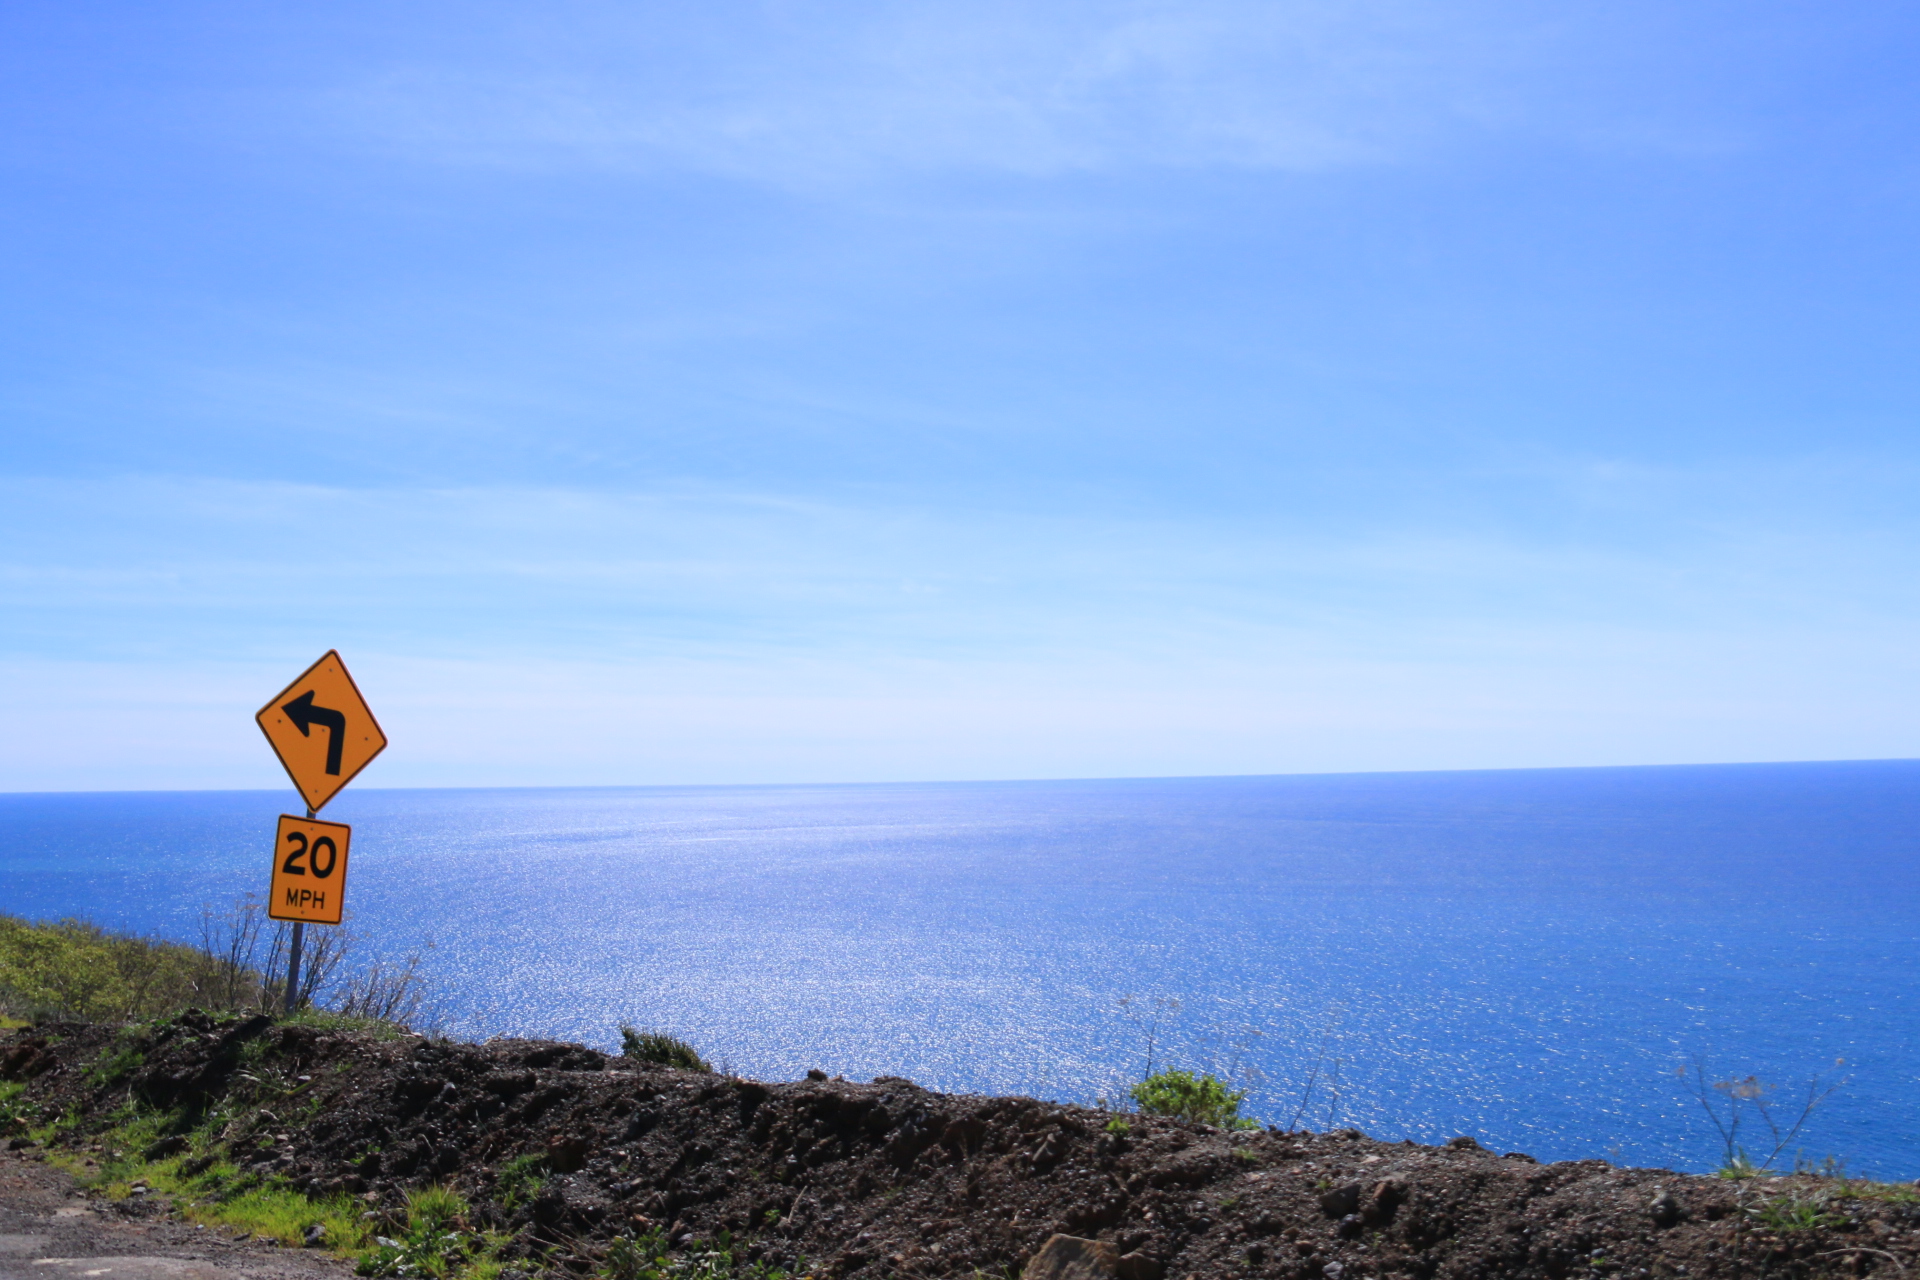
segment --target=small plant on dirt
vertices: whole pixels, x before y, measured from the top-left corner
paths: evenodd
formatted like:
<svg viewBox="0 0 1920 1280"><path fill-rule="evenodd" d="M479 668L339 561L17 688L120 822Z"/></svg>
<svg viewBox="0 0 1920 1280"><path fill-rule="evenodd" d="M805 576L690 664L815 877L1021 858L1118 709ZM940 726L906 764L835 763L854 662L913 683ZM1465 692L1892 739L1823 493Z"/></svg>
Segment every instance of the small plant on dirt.
<svg viewBox="0 0 1920 1280"><path fill-rule="evenodd" d="M624 1235L612 1240L606 1250L600 1274L608 1280L644 1280L650 1273L657 1274L657 1264L666 1262L664 1239L658 1232L650 1232L638 1236Z"/></svg>
<svg viewBox="0 0 1920 1280"><path fill-rule="evenodd" d="M685 1041L666 1033L638 1030L622 1023L620 1030L622 1041L622 1056L630 1059L701 1072L712 1072L712 1067L700 1057L695 1049Z"/></svg>
<svg viewBox="0 0 1920 1280"><path fill-rule="evenodd" d="M145 1056L141 1046L143 1041L134 1027L125 1028L113 1045L103 1051L86 1072L84 1078L90 1083L98 1085L111 1085L127 1077L145 1063Z"/></svg>
<svg viewBox="0 0 1920 1280"><path fill-rule="evenodd" d="M713 1243L696 1242L676 1255L669 1250L665 1234L657 1229L642 1234L618 1237L608 1246L600 1273L604 1280L792 1280L792 1273L762 1262L754 1262L736 1256L734 1243L729 1233L722 1231Z"/></svg>
<svg viewBox="0 0 1920 1280"><path fill-rule="evenodd" d="M1770 1174L1777 1160L1799 1134L1815 1110L1840 1088L1841 1082L1824 1085L1821 1075L1810 1077L1798 1110L1783 1128L1783 1116L1774 1115L1775 1086L1753 1076L1709 1082L1703 1058L1696 1056L1691 1064L1678 1067L1675 1074L1706 1113L1722 1144L1722 1162L1716 1173L1722 1178L1743 1179ZM1772 1143L1764 1158L1755 1161L1740 1140L1742 1124L1757 1115ZM1844 1067L1844 1060L1836 1058L1835 1067Z"/></svg>
<svg viewBox="0 0 1920 1280"><path fill-rule="evenodd" d="M27 1132L40 1117L40 1108L22 1097L26 1087L23 1082L0 1082L0 1137L10 1137Z"/></svg>
<svg viewBox="0 0 1920 1280"><path fill-rule="evenodd" d="M1258 1128L1257 1122L1239 1115L1239 1108L1246 1096L1246 1090L1235 1091L1210 1074L1195 1075L1185 1070L1169 1069L1150 1076L1131 1088L1130 1096L1142 1112L1192 1121L1230 1129Z"/></svg>
<svg viewBox="0 0 1920 1280"><path fill-rule="evenodd" d="M430 1187L410 1192L407 1197L407 1225L402 1238L376 1237L375 1248L363 1255L356 1268L358 1275L372 1277L394 1277L400 1280L438 1280L460 1271L471 1258L485 1247L482 1239L461 1232L468 1206L459 1195L446 1187Z"/></svg>
<svg viewBox="0 0 1920 1280"><path fill-rule="evenodd" d="M1828 1196L1817 1195L1808 1197L1790 1196L1767 1200L1745 1207L1742 1211L1747 1220L1757 1227L1777 1232L1806 1231L1841 1225L1845 1220L1844 1215L1831 1211Z"/></svg>
<svg viewBox="0 0 1920 1280"><path fill-rule="evenodd" d="M80 1130L85 1119L78 1102L68 1104L67 1109L58 1116L47 1121L39 1128L31 1131L31 1136L43 1146L50 1145L64 1134L71 1134Z"/></svg>
<svg viewBox="0 0 1920 1280"><path fill-rule="evenodd" d="M495 1196L503 1208L510 1213L538 1193L545 1181L544 1172L546 1157L540 1153L527 1153L513 1158L501 1164L496 1173Z"/></svg>
<svg viewBox="0 0 1920 1280"><path fill-rule="evenodd" d="M1106 1133L1118 1136L1125 1136L1131 1133L1131 1125L1124 1119L1117 1116L1108 1121L1105 1127Z"/></svg>

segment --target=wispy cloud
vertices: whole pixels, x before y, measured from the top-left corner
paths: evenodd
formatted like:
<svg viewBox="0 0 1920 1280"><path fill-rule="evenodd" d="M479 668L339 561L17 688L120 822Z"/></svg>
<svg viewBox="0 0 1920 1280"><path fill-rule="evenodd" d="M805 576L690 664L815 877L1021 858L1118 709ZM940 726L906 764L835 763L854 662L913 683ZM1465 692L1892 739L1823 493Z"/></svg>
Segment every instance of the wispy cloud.
<svg viewBox="0 0 1920 1280"><path fill-rule="evenodd" d="M685 483L643 491L521 486L367 488L166 477L5 481L0 593L16 623L67 631L62 647L84 642L84 617L139 612L149 619L136 637L112 628L85 642L101 655L225 642L237 657L325 617L334 629L421 635L439 652L698 654L714 647L814 654L830 650L946 660L1060 660L1069 652L1164 658L1181 649L1236 661L1284 634L1313 635L1331 651L1429 646L1440 631L1595 625L1630 617L1643 627L1781 625L1808 613L1891 622L1912 615L1910 519L1833 510L1834 502L1864 493L1856 474L1837 469L1822 500L1813 463L1713 474L1574 463L1518 469L1480 484L1483 506L1470 521L1459 508L1407 510L1393 520L1330 523L1337 496L1301 513L1163 516L922 502L910 494L828 497ZM1504 532L1492 513L1518 491L1565 516L1550 530L1528 509Z"/></svg>
<svg viewBox="0 0 1920 1280"><path fill-rule="evenodd" d="M1541 93L1568 49L1593 43L1593 13L1561 7L1548 17L1524 6L1486 2L1444 6L1400 0L1193 0L1178 4L1139 0L1042 6L945 2L906 4L725 4L675 12L573 5L568 17L479 58L403 58L334 92L332 106L351 130L417 157L460 163L636 169L674 167L792 183L828 182L881 169L925 173L961 170L1040 175L1158 166L1310 170L1397 159L1459 131L1540 127Z"/></svg>
<svg viewBox="0 0 1920 1280"><path fill-rule="evenodd" d="M381 774L388 784L803 780L1230 772L1910 754L1919 666L1906 639L1914 612L1906 541L1833 524L1770 532L1761 521L1672 520L1640 539L1480 535L1406 520L1342 534L1277 524L866 503L707 488L618 492L504 486L403 490L146 478L5 482L0 570L0 714L17 730L0 756L0 788L275 784L246 715L292 671L330 645L344 649L406 749ZM1575 462L1521 476L1614 519L1653 523L1661 504L1700 508L1703 478Z"/></svg>

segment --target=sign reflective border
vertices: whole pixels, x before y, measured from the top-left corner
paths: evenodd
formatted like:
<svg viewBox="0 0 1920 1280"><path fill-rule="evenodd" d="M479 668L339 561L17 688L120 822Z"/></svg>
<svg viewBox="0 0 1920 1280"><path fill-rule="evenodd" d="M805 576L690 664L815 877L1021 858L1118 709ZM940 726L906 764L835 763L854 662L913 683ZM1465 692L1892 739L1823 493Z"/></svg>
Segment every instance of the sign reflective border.
<svg viewBox="0 0 1920 1280"><path fill-rule="evenodd" d="M281 814L278 822L268 912L273 919L337 925L341 922L348 862L350 826Z"/></svg>
<svg viewBox="0 0 1920 1280"><path fill-rule="evenodd" d="M256 719L309 808L319 810L387 746L387 740L336 651L331 650L257 713Z"/></svg>

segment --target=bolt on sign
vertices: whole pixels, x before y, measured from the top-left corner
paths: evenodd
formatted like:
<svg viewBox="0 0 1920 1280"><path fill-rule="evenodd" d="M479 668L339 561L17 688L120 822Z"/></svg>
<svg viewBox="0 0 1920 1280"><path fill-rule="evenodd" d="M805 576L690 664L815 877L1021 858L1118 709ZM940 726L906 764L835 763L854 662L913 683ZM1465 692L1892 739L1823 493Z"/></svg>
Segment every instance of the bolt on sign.
<svg viewBox="0 0 1920 1280"><path fill-rule="evenodd" d="M310 810L318 811L387 746L387 740L336 652L331 650L257 713L256 719Z"/></svg>
<svg viewBox="0 0 1920 1280"><path fill-rule="evenodd" d="M341 922L349 851L350 831L349 825L281 815L278 823L269 904L270 918L337 925Z"/></svg>

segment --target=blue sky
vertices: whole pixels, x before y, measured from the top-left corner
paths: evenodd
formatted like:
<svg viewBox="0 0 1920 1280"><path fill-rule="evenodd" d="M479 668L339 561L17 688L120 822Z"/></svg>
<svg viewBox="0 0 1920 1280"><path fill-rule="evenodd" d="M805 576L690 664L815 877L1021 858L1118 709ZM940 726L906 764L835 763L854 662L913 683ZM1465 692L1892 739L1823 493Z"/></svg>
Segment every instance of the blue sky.
<svg viewBox="0 0 1920 1280"><path fill-rule="evenodd" d="M1920 298L1920 9L1893 3L994 3L132 5L19 2L0 12L0 298L10 319L0 351L0 790L282 785L250 713L326 647L341 648L394 742L361 785L727 782L1240 773L1920 755L1920 660L1915 657Z"/></svg>

